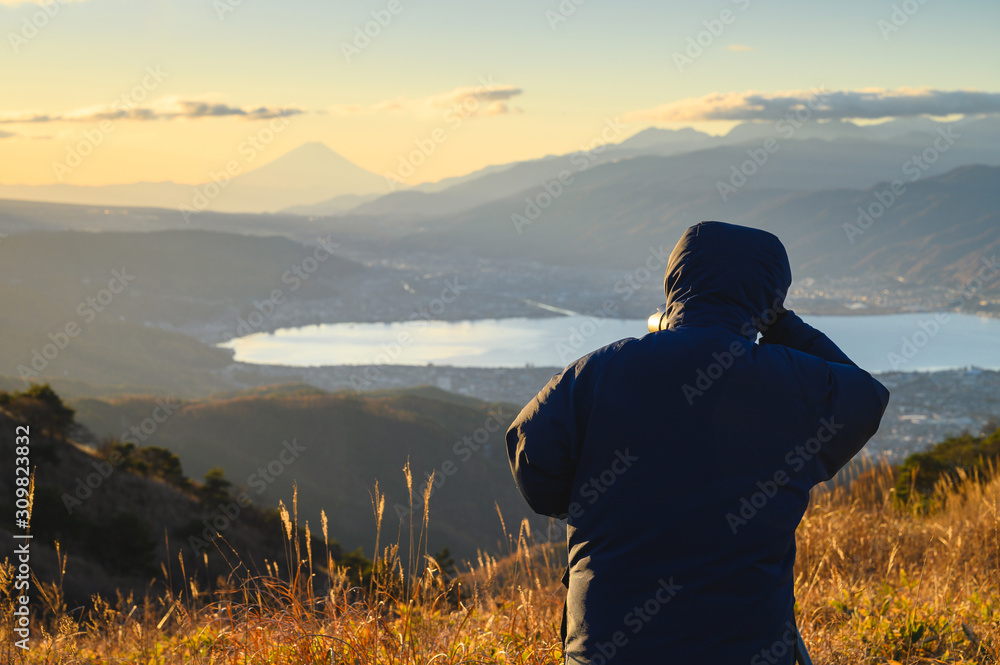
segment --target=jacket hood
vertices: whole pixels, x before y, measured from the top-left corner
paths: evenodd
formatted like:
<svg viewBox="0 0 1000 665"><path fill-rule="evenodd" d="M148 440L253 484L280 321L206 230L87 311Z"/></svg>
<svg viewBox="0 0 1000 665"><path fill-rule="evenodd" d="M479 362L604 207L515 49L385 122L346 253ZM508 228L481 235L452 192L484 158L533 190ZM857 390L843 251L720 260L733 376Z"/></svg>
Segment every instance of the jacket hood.
<svg viewBox="0 0 1000 665"><path fill-rule="evenodd" d="M791 282L791 270L785 248L775 235L762 230L714 221L707 221L688 228L675 246L668 260L664 283L666 306L663 328L668 329L683 325L720 326L743 335L752 341L756 339L762 317L769 319L774 315L769 313L780 309Z"/></svg>

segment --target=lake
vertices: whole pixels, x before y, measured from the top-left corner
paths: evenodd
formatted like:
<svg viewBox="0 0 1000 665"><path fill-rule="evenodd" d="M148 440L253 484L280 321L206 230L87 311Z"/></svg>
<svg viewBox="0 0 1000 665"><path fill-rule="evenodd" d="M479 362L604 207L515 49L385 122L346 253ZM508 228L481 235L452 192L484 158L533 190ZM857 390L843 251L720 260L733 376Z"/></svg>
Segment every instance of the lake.
<svg viewBox="0 0 1000 665"><path fill-rule="evenodd" d="M390 364L411 365L446 365L464 367L562 367L591 351L623 337L638 337L646 333L646 320L596 319L584 315L543 318L516 318L451 322L429 321L324 324L259 333L227 341L219 346L235 350L235 360L248 363L299 366ZM972 365L983 368L1000 369L1000 320L955 313L910 313L872 316L804 316L805 320L829 335L858 365L872 371L938 370Z"/></svg>

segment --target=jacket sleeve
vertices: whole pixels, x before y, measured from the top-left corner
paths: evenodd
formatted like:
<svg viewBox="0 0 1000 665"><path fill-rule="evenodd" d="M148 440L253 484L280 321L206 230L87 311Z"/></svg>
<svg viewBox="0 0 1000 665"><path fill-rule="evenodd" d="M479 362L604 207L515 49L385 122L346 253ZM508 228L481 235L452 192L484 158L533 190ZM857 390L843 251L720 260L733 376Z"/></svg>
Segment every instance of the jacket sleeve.
<svg viewBox="0 0 1000 665"><path fill-rule="evenodd" d="M802 366L803 396L809 401L814 418L806 432L801 459L812 466L816 483L829 480L857 454L877 431L889 400L889 391L878 381L865 371L853 365L823 361L813 356L806 356ZM810 452L818 447L813 458Z"/></svg>
<svg viewBox="0 0 1000 665"><path fill-rule="evenodd" d="M776 344L789 347L821 358L828 361L846 364L855 365L838 346L823 333L809 325L791 310L787 310L778 322L762 334L761 342L765 344Z"/></svg>
<svg viewBox="0 0 1000 665"><path fill-rule="evenodd" d="M762 343L787 347L789 358L799 378L802 398L806 403L805 412L811 414L803 443L790 455L795 465L808 465L816 483L830 479L857 454L877 431L889 400L889 391L869 373L858 367L826 336L790 311L762 337Z"/></svg>
<svg viewBox="0 0 1000 665"><path fill-rule="evenodd" d="M539 514L562 519L566 517L573 488L577 460L584 436L597 378L606 363L627 339L623 340L579 360L552 378L515 419L505 436L509 461L517 487L533 511Z"/></svg>

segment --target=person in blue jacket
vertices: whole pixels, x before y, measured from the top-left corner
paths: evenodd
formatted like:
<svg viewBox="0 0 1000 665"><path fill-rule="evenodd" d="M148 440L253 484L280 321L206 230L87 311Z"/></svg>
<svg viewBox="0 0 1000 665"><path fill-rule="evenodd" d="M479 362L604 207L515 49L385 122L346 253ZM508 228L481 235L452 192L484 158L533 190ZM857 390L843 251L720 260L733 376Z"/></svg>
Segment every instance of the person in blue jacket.
<svg viewBox="0 0 1000 665"><path fill-rule="evenodd" d="M806 510L811 487L830 479L875 435L890 393L868 373L854 364L828 337L782 306L792 278L786 251L776 235L760 230L718 222L702 222L686 230L670 255L665 277L666 306L656 332L615 342L576 361L552 379L518 415L505 437L516 485L534 512L567 521L568 587L564 618L564 662L589 664L786 665L794 662L798 635L794 617L793 572L796 528Z"/></svg>

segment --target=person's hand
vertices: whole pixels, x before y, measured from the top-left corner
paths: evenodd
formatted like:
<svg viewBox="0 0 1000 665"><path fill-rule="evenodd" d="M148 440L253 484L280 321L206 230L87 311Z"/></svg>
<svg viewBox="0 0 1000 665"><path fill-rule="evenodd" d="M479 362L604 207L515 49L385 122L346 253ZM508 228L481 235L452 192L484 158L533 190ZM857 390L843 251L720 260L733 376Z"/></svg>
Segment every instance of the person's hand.
<svg viewBox="0 0 1000 665"><path fill-rule="evenodd" d="M768 337L773 337L774 331L780 328L780 325L792 311L784 308L783 303L776 301L776 305L764 312L759 319L759 330L764 341L770 341Z"/></svg>

